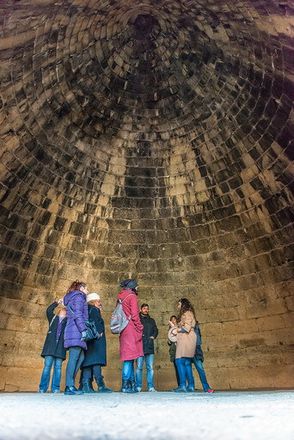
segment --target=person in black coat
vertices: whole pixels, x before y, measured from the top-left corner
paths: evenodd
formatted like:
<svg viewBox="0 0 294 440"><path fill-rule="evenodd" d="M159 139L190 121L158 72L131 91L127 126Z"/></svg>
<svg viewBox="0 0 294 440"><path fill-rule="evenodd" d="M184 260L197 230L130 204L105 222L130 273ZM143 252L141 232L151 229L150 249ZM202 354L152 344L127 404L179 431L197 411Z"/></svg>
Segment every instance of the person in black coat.
<svg viewBox="0 0 294 440"><path fill-rule="evenodd" d="M180 381L178 371L176 364L176 347L177 335L175 332L177 324L177 317L173 314L170 318L169 323L168 340L169 352L170 360L173 364L175 372L178 388L180 385Z"/></svg>
<svg viewBox="0 0 294 440"><path fill-rule="evenodd" d="M39 386L39 393L46 393L49 386L52 366L53 368L53 373L51 385L51 389L52 393L56 393L60 392L60 388L62 365L63 361L66 359L66 350L64 347L64 332L67 319L66 316L66 309L62 302L62 299L53 303L48 307L46 313L49 324L49 327L41 355L44 359L44 365Z"/></svg>
<svg viewBox="0 0 294 440"><path fill-rule="evenodd" d="M99 392L111 392L112 390L105 386L104 379L102 372L102 367L106 366L107 363L106 358L106 342L104 321L101 315L101 308L102 306L100 296L96 293L91 293L87 295L89 318L89 320L94 321L98 334L98 338L87 342L88 349L85 353L85 358L82 365L81 380L82 390L86 393L93 393L92 380L95 379Z"/></svg>
<svg viewBox="0 0 294 440"><path fill-rule="evenodd" d="M210 386L207 381L206 375L203 364L204 360L204 357L201 345L202 345L202 338L199 324L200 323L196 322L195 331L197 338L196 348L194 358L192 359L192 363L193 363L196 369L204 391L205 392L209 393L213 393L214 391Z"/></svg>
<svg viewBox="0 0 294 440"><path fill-rule="evenodd" d="M143 348L144 356L137 358L136 381L136 388L139 393L142 389L142 384L143 368L144 360L146 364L147 376L147 385L148 391L155 391L154 384L154 373L153 369L154 357L154 341L158 335L158 329L156 323L154 319L150 317L149 312L149 305L145 303L141 305L140 314L140 319L143 326Z"/></svg>

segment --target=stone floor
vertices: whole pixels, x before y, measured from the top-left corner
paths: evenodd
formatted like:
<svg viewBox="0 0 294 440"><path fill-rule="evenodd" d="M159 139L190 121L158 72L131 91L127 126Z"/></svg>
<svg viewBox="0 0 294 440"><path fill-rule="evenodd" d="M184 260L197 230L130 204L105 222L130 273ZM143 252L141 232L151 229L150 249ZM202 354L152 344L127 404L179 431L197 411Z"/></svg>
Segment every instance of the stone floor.
<svg viewBox="0 0 294 440"><path fill-rule="evenodd" d="M124 395L120 393L70 396L46 394L46 395L23 393L0 394L0 440L19 439L62 439L145 440L159 439L163 440L226 439L247 440L294 439L294 391L256 391L254 392L217 392L212 395L200 393L181 395L165 392Z"/></svg>

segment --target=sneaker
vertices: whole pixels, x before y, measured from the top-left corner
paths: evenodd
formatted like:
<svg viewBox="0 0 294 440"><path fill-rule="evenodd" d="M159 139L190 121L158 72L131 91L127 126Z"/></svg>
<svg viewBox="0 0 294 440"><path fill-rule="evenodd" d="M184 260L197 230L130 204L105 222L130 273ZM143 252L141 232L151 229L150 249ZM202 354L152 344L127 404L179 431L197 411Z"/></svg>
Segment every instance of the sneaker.
<svg viewBox="0 0 294 440"><path fill-rule="evenodd" d="M84 394L83 391L77 390L74 386L70 386L69 388L67 385L64 391L64 394L67 395L80 395Z"/></svg>
<svg viewBox="0 0 294 440"><path fill-rule="evenodd" d="M193 392L196 390L192 387L188 387L187 390L187 392Z"/></svg>
<svg viewBox="0 0 294 440"><path fill-rule="evenodd" d="M42 389L38 389L40 390L37 392L42 393L46 393L46 391Z"/></svg>
<svg viewBox="0 0 294 440"><path fill-rule="evenodd" d="M53 394L57 394L60 393L60 390L56 389L51 391Z"/></svg>
<svg viewBox="0 0 294 440"><path fill-rule="evenodd" d="M214 390L213 389L209 389L205 391L210 394L214 393Z"/></svg>
<svg viewBox="0 0 294 440"><path fill-rule="evenodd" d="M184 393L186 393L187 392L186 387L179 387L181 386L177 387L179 388L173 389L173 392Z"/></svg>
<svg viewBox="0 0 294 440"><path fill-rule="evenodd" d="M137 392L141 392L142 390L142 388L140 387L136 387Z"/></svg>
<svg viewBox="0 0 294 440"><path fill-rule="evenodd" d="M148 392L156 392L156 389L153 387L152 387L148 389Z"/></svg>

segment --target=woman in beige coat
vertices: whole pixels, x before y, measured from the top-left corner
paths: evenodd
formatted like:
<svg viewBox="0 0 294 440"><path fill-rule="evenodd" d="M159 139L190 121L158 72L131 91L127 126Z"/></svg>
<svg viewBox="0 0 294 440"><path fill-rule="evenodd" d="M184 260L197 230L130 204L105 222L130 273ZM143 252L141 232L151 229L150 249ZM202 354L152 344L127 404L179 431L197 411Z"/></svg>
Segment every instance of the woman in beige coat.
<svg viewBox="0 0 294 440"><path fill-rule="evenodd" d="M178 370L180 385L173 391L180 392L194 392L195 385L192 370L192 359L195 354L197 340L195 330L196 321L193 307L189 300L185 298L181 298L178 304L179 312L177 330L176 360L176 365Z"/></svg>

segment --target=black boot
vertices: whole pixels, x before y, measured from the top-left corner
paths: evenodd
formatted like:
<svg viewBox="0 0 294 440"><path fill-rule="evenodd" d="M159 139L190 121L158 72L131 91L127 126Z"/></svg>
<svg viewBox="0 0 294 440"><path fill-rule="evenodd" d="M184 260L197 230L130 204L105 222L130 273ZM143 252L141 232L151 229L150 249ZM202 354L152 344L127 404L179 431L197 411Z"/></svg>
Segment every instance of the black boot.
<svg viewBox="0 0 294 440"><path fill-rule="evenodd" d="M93 385L93 381L92 378L89 382L89 385L93 393L94 393L98 392L94 389Z"/></svg>
<svg viewBox="0 0 294 440"><path fill-rule="evenodd" d="M122 385L121 392L124 393L134 393L133 388L132 390L132 385L130 380L124 380L122 381Z"/></svg>
<svg viewBox="0 0 294 440"><path fill-rule="evenodd" d="M95 392L92 386L91 385L90 381L85 381L84 383L83 381L82 387L82 391L85 393L93 393Z"/></svg>
<svg viewBox="0 0 294 440"><path fill-rule="evenodd" d="M121 392L122 391L124 393L135 393L138 391L135 388L135 382L132 382L131 380L130 380L123 381L122 386Z"/></svg>
<svg viewBox="0 0 294 440"><path fill-rule="evenodd" d="M134 381L130 380L130 387L132 391L130 392L135 393L139 392L138 391L136 386L136 382L133 380Z"/></svg>
<svg viewBox="0 0 294 440"><path fill-rule="evenodd" d="M112 392L112 389L111 389L107 387L106 386L103 379L98 382L97 381L98 388L98 392L107 393Z"/></svg>
<svg viewBox="0 0 294 440"><path fill-rule="evenodd" d="M128 389L129 385L128 380L122 380L122 384L121 391L122 393L126 393L129 392Z"/></svg>

